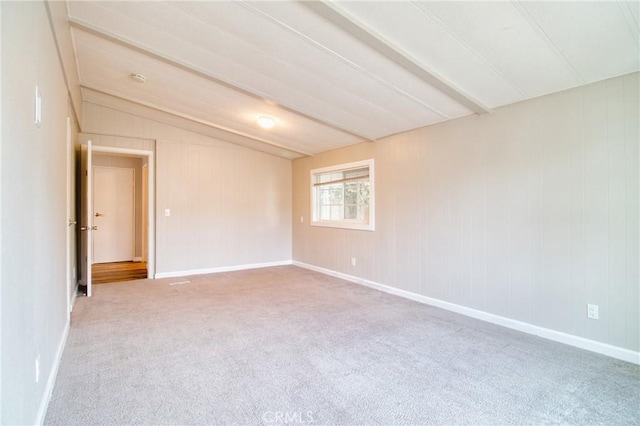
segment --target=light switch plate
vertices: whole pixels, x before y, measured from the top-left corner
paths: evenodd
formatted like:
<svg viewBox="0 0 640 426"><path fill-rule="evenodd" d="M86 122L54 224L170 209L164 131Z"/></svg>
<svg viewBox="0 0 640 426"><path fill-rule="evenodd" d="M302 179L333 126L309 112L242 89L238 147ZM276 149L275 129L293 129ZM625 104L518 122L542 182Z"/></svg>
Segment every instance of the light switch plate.
<svg viewBox="0 0 640 426"><path fill-rule="evenodd" d="M40 128L42 116L42 98L40 90L38 86L35 87L34 104L34 124L39 128Z"/></svg>

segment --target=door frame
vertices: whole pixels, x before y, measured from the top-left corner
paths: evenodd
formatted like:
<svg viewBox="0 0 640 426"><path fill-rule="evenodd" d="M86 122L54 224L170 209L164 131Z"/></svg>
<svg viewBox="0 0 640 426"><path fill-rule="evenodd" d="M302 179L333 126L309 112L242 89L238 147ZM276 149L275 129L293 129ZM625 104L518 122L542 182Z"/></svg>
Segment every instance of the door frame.
<svg viewBox="0 0 640 426"><path fill-rule="evenodd" d="M142 183L141 187L142 195L141 193L142 201L142 261L147 263L148 255L148 237L149 233L148 226L149 221L148 218L149 205L148 200L148 185L149 177L148 173L149 169L148 164L142 164Z"/></svg>
<svg viewBox="0 0 640 426"><path fill-rule="evenodd" d="M155 186L155 164L153 151L93 145L92 148L92 153L117 154L138 157L147 157L148 173L147 200L147 247L147 278L155 278Z"/></svg>

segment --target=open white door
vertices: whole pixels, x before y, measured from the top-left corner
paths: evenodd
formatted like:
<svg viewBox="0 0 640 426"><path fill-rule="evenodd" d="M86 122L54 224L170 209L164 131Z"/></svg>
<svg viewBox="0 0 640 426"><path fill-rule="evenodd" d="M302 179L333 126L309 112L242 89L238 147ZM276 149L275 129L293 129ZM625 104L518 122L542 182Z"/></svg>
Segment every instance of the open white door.
<svg viewBox="0 0 640 426"><path fill-rule="evenodd" d="M94 228L93 223L92 200L92 142L89 140L86 145L82 145L80 178L81 180L81 225L80 229L81 233L80 242L80 275L81 281L86 287L87 295L89 298L92 294L91 266L92 264L92 231Z"/></svg>
<svg viewBox="0 0 640 426"><path fill-rule="evenodd" d="M66 160L67 180L67 219L68 217L67 229L67 319L69 319L76 289L76 267L77 263L76 240L76 227L77 221L76 217L75 182L74 178L75 160L75 147L71 132L71 118L67 116L67 156Z"/></svg>

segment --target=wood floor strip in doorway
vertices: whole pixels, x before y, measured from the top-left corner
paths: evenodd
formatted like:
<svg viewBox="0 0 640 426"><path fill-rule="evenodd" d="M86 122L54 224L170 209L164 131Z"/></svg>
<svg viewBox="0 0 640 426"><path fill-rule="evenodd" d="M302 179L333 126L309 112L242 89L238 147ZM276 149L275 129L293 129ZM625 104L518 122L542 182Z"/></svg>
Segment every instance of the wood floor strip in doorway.
<svg viewBox="0 0 640 426"><path fill-rule="evenodd" d="M98 263L92 265L92 283L95 284L111 283L115 282L128 281L147 278L147 264L144 262L114 262L112 263Z"/></svg>

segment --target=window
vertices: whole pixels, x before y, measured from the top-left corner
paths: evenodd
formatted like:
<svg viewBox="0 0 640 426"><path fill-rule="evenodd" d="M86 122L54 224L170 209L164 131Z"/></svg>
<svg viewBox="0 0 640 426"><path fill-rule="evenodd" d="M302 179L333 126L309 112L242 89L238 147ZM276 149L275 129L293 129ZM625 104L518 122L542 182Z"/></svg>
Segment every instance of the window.
<svg viewBox="0 0 640 426"><path fill-rule="evenodd" d="M363 230L374 230L374 159L311 170L311 193L312 225L345 228Z"/></svg>

